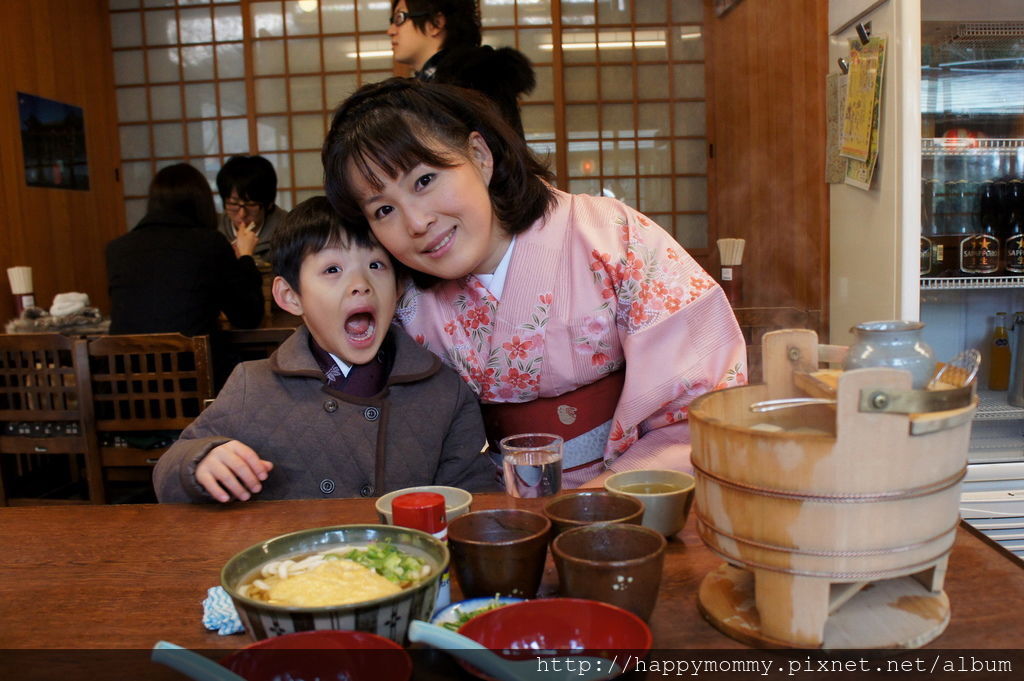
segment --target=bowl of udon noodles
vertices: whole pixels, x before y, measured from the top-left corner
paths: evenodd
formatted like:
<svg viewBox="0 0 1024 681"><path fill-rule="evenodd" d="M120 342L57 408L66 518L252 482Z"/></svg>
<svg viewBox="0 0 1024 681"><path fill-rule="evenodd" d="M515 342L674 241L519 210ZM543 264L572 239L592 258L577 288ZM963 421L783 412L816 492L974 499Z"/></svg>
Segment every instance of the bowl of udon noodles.
<svg viewBox="0 0 1024 681"><path fill-rule="evenodd" d="M221 585L228 592L247 632L257 641L295 632L319 630L349 630L370 632L404 645L410 619L430 620L441 576L451 561L446 544L427 533L410 528L382 525L343 525L304 530L278 536L250 547L233 556L221 570Z"/></svg>

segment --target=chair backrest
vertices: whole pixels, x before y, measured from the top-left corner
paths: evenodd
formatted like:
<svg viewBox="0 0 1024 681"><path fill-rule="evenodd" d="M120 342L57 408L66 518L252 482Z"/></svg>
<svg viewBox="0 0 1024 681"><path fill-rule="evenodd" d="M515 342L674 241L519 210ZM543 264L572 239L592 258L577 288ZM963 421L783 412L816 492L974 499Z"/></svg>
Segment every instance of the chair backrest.
<svg viewBox="0 0 1024 681"><path fill-rule="evenodd" d="M278 328L232 329L223 332L224 346L235 354L240 361L248 361L268 358L279 346L286 339L296 331L294 327L280 327Z"/></svg>
<svg viewBox="0 0 1024 681"><path fill-rule="evenodd" d="M55 470L42 463L42 458L51 459L50 455L83 455L90 503L104 503L105 497L94 425L86 343L60 334L0 334L0 421L4 425L0 435L0 454L19 455L18 478L30 479L40 472L45 475ZM21 501L31 498L33 503L58 499L48 499L48 488L39 488ZM0 505L17 501L8 496L4 479L0 474ZM73 456L67 470L75 470L71 478L78 478ZM57 486L64 484L55 478L52 483Z"/></svg>
<svg viewBox="0 0 1024 681"><path fill-rule="evenodd" d="M205 400L214 397L209 343L206 336L189 337L175 333L105 336L89 341L88 350L96 425L99 431L182 430L201 412Z"/></svg>
<svg viewBox="0 0 1024 681"><path fill-rule="evenodd" d="M91 400L83 399L83 391L89 392L88 363L80 356L85 347L73 339L60 334L7 334L0 337L0 422L58 422L83 421L83 411L91 413Z"/></svg>

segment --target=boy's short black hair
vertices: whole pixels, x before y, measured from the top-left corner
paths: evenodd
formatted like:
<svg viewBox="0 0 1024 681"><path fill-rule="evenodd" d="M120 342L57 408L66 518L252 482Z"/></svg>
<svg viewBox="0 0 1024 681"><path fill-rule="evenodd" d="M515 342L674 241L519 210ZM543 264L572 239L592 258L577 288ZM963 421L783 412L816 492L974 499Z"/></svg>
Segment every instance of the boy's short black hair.
<svg viewBox="0 0 1024 681"><path fill-rule="evenodd" d="M249 156L237 155L231 157L222 167L216 177L218 191L223 201L228 201L233 189L242 201L253 201L261 204L266 212L275 204L278 178L272 163L263 156L255 155Z"/></svg>
<svg viewBox="0 0 1024 681"><path fill-rule="evenodd" d="M274 274L283 277L295 291L301 293L299 277L302 263L306 257L330 247L348 248L357 247L369 249L380 246L371 233L365 230L355 229L335 211L325 196L314 196L300 203L289 212L283 224L276 229L271 238L271 251ZM389 255L397 279L403 271L397 262Z"/></svg>

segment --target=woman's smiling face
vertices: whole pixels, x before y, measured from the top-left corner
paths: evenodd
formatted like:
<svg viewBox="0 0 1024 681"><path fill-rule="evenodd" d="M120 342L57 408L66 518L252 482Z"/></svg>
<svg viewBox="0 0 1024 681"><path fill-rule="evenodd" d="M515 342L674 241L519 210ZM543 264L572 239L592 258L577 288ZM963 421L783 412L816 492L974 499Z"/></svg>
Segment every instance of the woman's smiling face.
<svg viewBox="0 0 1024 681"><path fill-rule="evenodd" d="M471 273L490 273L498 266L511 239L494 212L488 188L492 172L492 156L483 138L475 132L470 135L467 152L449 152L457 163L452 167L437 167L421 163L396 178L389 177L378 167L372 166L383 185L380 189L373 187L351 160L348 165L352 188L375 237L396 258L410 268L446 280L456 279Z"/></svg>

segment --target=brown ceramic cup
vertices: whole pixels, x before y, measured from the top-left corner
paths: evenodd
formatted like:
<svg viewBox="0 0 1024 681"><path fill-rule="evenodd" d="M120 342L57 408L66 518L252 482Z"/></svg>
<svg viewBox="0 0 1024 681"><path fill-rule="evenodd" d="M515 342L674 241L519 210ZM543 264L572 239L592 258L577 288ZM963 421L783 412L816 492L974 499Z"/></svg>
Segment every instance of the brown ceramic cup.
<svg viewBox="0 0 1024 681"><path fill-rule="evenodd" d="M494 509L469 513L452 520L448 527L448 538L454 573L464 597L492 597L496 595L532 598L536 595L542 578L551 526L550 520L539 514L519 509Z"/></svg>
<svg viewBox="0 0 1024 681"><path fill-rule="evenodd" d="M585 491L565 495L554 498L545 505L544 513L551 521L555 535L577 527L598 523L627 523L640 524L644 511L643 502L633 497L614 494L604 491Z"/></svg>
<svg viewBox="0 0 1024 681"><path fill-rule="evenodd" d="M591 599L611 604L630 611L645 620L649 618L656 603L660 586L666 541L663 535L649 528L631 524L597 524L572 529L558 535L552 543L552 551L560 582L559 593L566 597Z"/></svg>

